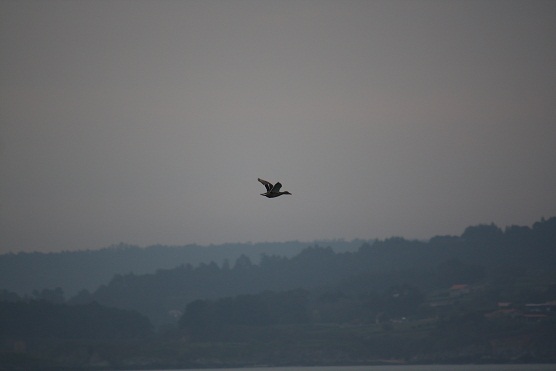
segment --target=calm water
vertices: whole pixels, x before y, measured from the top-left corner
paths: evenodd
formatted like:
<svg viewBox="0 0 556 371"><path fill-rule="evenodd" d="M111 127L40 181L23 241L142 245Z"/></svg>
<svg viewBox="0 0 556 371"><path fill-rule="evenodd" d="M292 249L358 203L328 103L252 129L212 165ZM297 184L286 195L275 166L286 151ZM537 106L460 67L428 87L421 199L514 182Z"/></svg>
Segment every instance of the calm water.
<svg viewBox="0 0 556 371"><path fill-rule="evenodd" d="M262 367L227 369L221 369L183 370L184 371L361 371L365 370L372 371L556 371L556 364L530 364L528 365L402 365L380 366L341 366L319 367L282 367L268 368Z"/></svg>

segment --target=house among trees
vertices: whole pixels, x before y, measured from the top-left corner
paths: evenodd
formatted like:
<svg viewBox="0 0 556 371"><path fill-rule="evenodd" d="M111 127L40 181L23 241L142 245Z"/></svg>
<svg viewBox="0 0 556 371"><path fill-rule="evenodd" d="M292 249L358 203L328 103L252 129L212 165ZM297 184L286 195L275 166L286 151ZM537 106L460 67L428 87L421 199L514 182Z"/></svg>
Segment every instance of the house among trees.
<svg viewBox="0 0 556 371"><path fill-rule="evenodd" d="M525 305L523 316L526 320L534 322L545 319L556 314L556 300L551 301L543 303L530 303Z"/></svg>

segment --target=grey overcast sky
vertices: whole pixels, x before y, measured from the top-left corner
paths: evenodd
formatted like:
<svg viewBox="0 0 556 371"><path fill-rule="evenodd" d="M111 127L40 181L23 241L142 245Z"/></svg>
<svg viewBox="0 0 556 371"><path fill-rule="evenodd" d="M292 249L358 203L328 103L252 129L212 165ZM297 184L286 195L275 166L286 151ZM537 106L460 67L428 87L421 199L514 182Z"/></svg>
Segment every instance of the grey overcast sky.
<svg viewBox="0 0 556 371"><path fill-rule="evenodd" d="M101 248L122 242L144 246L156 243L174 245L328 239L423 238L447 234L460 235L467 226L493 222L500 226L527 225L556 213L556 1L286 1L1 1L0 6L0 252L51 251ZM292 195L269 200L259 195L264 189L257 177L281 183Z"/></svg>

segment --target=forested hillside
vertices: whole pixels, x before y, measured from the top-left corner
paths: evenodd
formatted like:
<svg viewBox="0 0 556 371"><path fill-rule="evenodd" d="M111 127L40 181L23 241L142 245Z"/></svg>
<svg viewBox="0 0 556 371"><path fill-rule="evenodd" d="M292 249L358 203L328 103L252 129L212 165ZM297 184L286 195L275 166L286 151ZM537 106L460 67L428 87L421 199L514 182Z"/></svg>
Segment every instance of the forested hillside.
<svg viewBox="0 0 556 371"><path fill-rule="evenodd" d="M297 254L308 245L297 241L290 242L272 243L236 244L230 243L221 245L201 246L196 245L178 246L167 246L157 245L144 248L123 244L98 250L70 251L55 253L24 253L0 255L0 288L24 295L28 295L37 290L60 288L68 298L83 289L93 290L106 283L116 274L124 274L133 273L137 275L152 273L159 269L171 269L183 264L195 265L213 262L220 264L227 260L233 261L243 254L256 262L263 253L289 257ZM336 241L326 241L326 246L330 246L339 251L355 251L363 241Z"/></svg>
<svg viewBox="0 0 556 371"><path fill-rule="evenodd" d="M535 223L531 228L512 226L503 230L493 224L468 227L461 236L438 236L426 242L394 238L363 245L355 252L335 252L329 247L311 247L292 257L264 255L258 265L243 255L232 264L202 263L196 267L188 264L172 269L162 269L153 274L145 275L116 275L110 282L91 293L85 291L72 298L70 302L81 303L95 301L107 305L136 310L148 316L158 325L175 320L189 302L195 300L256 293L266 290L318 289L345 286L347 290L381 291L393 286L410 282L422 290L445 289L454 284L471 284L491 280L508 274L512 277L523 271L552 271L556 263L556 217Z"/></svg>

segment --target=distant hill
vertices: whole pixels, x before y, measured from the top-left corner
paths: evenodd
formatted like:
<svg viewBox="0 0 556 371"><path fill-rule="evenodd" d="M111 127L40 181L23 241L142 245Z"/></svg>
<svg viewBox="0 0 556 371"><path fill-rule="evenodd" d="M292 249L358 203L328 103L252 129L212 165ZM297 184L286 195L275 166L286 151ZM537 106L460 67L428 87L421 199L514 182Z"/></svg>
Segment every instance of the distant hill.
<svg viewBox="0 0 556 371"><path fill-rule="evenodd" d="M188 303L200 299L211 299L258 293L268 290L276 291L341 287L346 291L356 292L383 291L395 285L412 284L423 290L444 289L454 284L469 284L496 277L515 276L520 271L552 272L556 263L556 218L538 221L531 227L511 226L503 230L493 224L468 227L461 236L437 236L428 241L412 241L397 237L362 245L357 251L337 252L330 248L310 247L291 257L264 255L259 263L253 263L248 256L242 255L232 264L201 263L197 267L187 264L171 269L161 269L152 274L140 275L135 274L115 275L107 285L103 285L93 292L82 292L70 301L76 303L85 303L95 301L108 306L135 310L150 317L154 324L159 325L178 317Z"/></svg>
<svg viewBox="0 0 556 371"><path fill-rule="evenodd" d="M122 244L97 250L71 251L52 253L41 253L37 252L0 255L0 289L8 290L23 295L29 295L37 290L61 288L67 297L74 295L82 289L93 290L109 281L114 275L132 273L137 275L153 273L157 270L174 268L183 264L217 263L222 264L226 261L234 261L243 254L256 262L263 254L289 257L295 255L308 246L323 244L331 247L336 251L355 251L364 241L360 240L352 241L333 240L307 243L297 241L274 243L270 242L260 243L228 244L205 246L192 245L180 246L170 246L156 245L143 248L136 246Z"/></svg>

